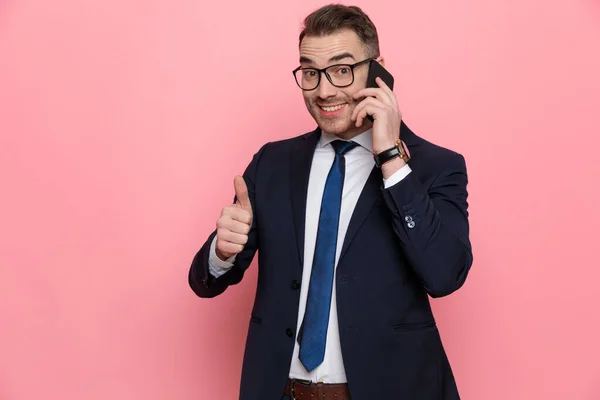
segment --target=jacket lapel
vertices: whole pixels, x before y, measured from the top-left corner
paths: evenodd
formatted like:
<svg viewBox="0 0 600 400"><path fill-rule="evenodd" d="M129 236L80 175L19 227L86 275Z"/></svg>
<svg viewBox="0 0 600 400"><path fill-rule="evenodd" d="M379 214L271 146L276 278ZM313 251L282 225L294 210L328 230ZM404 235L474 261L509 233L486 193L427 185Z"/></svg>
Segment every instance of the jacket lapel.
<svg viewBox="0 0 600 400"><path fill-rule="evenodd" d="M354 237L357 233L377 200L377 199L381 197L381 189L383 185L382 174L380 169L376 167L373 167L356 205L347 230L338 263L338 266L347 251Z"/></svg>
<svg viewBox="0 0 600 400"><path fill-rule="evenodd" d="M312 162L316 146L320 137L320 128L303 136L294 145L292 149L290 175L290 188L292 211L297 243L298 253L301 267L303 265L305 226L305 222L307 198L307 193Z"/></svg>
<svg viewBox="0 0 600 400"><path fill-rule="evenodd" d="M358 232L373 207L382 195L382 189L384 185L383 178L380 168L374 167L371 172L360 196L351 218L342 249L338 263L341 261L348 249L354 237ZM409 149L409 153L414 147L418 146L415 140L417 138L412 131L401 120L401 138Z"/></svg>
<svg viewBox="0 0 600 400"><path fill-rule="evenodd" d="M313 157L321 132L318 127L316 130L302 136L294 145L292 149L290 175L290 190L292 210L300 265L303 267L306 206L307 202L307 193ZM383 185L383 177L379 168L374 166L360 196L350 221L340 256L340 262L347 251L354 237L358 232L373 207L381 196L381 192ZM401 139L406 143L410 153L417 145L415 134L401 121Z"/></svg>
<svg viewBox="0 0 600 400"><path fill-rule="evenodd" d="M401 121L400 137L405 143L409 149L409 150L414 147L417 147L418 145L417 137L404 122L405 121ZM410 165L410 160L409 163Z"/></svg>

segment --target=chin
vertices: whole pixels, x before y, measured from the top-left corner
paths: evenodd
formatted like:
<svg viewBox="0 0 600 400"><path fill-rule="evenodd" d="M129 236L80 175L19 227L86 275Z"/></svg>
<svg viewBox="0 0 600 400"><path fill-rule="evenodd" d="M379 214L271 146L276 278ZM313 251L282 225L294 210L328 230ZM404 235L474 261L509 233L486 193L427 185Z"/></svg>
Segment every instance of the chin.
<svg viewBox="0 0 600 400"><path fill-rule="evenodd" d="M315 116L313 113L313 118L320 128L324 131L330 134L337 135L337 136L342 135L348 131L352 129L352 123L349 119L341 118L332 118L334 119L323 118L320 116Z"/></svg>
<svg viewBox="0 0 600 400"><path fill-rule="evenodd" d="M327 133L339 136L347 132L351 128L350 124L346 121L322 120L318 120L317 122L320 128Z"/></svg>

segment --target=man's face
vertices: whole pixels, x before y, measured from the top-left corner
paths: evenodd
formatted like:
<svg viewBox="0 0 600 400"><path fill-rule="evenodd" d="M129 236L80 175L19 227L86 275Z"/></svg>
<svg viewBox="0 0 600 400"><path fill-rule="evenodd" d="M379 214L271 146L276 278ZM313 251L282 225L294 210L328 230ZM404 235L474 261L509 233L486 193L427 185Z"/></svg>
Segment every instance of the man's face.
<svg viewBox="0 0 600 400"><path fill-rule="evenodd" d="M357 92L366 87L368 69L368 63L357 66L354 70L354 81L352 85L342 88L334 87L323 73L320 79L320 83L316 89L303 92L304 99L309 112L323 131L348 139L355 136L371 126L370 120L365 120L361 128L356 128L355 123L350 119L355 107L362 99L354 100L352 96ZM356 34L350 30L343 30L333 34L321 37L308 36L303 39L300 45L300 65L305 68L324 68L334 64L353 64L365 59L365 48Z"/></svg>

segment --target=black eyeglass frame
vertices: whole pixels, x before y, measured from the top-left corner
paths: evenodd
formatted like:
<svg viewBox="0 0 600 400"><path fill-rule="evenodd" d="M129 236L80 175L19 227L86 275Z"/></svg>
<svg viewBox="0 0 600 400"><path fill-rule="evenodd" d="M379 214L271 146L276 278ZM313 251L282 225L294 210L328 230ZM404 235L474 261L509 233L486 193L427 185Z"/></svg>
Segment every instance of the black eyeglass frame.
<svg viewBox="0 0 600 400"><path fill-rule="evenodd" d="M353 64L335 64L321 69L312 67L303 68L301 66L292 71L295 80L299 88L305 91L315 90L320 85L321 77L324 73L329 82L335 87L342 88L350 86L354 83L355 78L354 69L360 65L374 60L374 58L368 58ZM338 85L334 84L327 70L331 68L337 67L341 67L343 66L350 68L352 75L352 80L349 84L345 85ZM308 89L303 88L298 81L296 73L301 70L313 70L318 72L318 78L317 83L314 88Z"/></svg>

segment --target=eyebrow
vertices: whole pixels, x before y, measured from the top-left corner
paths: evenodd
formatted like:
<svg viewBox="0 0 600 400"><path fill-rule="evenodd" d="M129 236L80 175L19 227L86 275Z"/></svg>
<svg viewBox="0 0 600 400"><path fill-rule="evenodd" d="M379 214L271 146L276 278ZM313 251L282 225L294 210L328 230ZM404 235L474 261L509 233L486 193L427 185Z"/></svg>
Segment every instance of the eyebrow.
<svg viewBox="0 0 600 400"><path fill-rule="evenodd" d="M333 62L342 60L348 58L355 60L354 56L350 53L349 52L345 52L334 56L329 59L329 62ZM302 63L312 64L315 62L309 58L305 56L301 56L299 61Z"/></svg>
<svg viewBox="0 0 600 400"><path fill-rule="evenodd" d="M329 59L329 62L339 61L348 58L355 59L353 55L350 53L346 52L332 57Z"/></svg>

